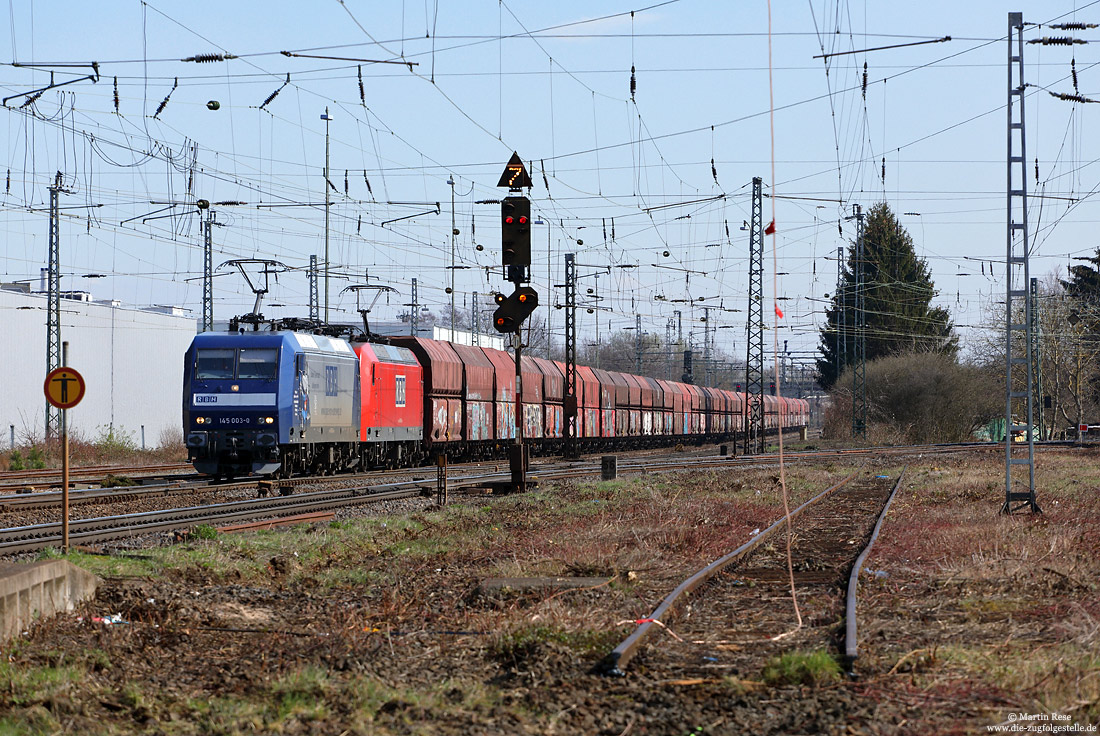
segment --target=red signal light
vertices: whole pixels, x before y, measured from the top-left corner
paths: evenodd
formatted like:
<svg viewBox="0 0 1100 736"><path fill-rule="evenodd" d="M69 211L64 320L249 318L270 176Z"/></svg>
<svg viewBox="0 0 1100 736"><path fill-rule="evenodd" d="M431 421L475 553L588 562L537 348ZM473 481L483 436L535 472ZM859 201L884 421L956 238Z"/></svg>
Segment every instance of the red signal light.
<svg viewBox="0 0 1100 736"><path fill-rule="evenodd" d="M512 224L514 220L512 216L506 216L505 221L506 224Z"/></svg>
<svg viewBox="0 0 1100 736"><path fill-rule="evenodd" d="M521 215L520 218L520 224L527 224L527 217Z"/></svg>

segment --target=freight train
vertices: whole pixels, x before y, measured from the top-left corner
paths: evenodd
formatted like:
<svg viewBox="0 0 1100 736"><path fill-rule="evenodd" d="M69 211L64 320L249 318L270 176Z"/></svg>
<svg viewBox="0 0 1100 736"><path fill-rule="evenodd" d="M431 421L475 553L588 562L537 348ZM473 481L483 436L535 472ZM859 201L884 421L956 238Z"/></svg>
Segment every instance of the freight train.
<svg viewBox="0 0 1100 736"><path fill-rule="evenodd" d="M351 340L289 329L198 334L185 354L183 408L184 434L190 460L199 473L225 478L249 475L323 474L372 468L414 466L445 452L451 461L503 457L516 435L516 379L513 355L498 350L409 336L370 340ZM730 439L744 431L745 394L578 365L576 375L576 422L579 451L589 452ZM534 455L562 452L566 425L565 364L523 355L521 380L523 433ZM764 431L806 426L810 407L805 400L764 395Z"/></svg>

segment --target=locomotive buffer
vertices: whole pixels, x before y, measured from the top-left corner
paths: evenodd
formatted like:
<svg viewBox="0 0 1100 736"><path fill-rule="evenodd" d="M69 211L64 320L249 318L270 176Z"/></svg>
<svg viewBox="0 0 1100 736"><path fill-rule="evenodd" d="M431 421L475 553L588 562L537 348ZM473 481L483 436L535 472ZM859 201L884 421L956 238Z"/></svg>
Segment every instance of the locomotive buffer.
<svg viewBox="0 0 1100 736"><path fill-rule="evenodd" d="M524 442L524 415L522 401L522 325L538 305L538 293L527 284L530 280L531 251L530 200L520 193L523 187L530 189L532 185L530 176L518 154L514 152L496 186L508 188L510 193L501 203L502 261L506 279L516 286L509 297L499 292L495 298L498 305L493 318L494 327L499 332L513 335L515 362L515 442L509 453L512 485L517 490L527 490L526 477L528 458Z"/></svg>

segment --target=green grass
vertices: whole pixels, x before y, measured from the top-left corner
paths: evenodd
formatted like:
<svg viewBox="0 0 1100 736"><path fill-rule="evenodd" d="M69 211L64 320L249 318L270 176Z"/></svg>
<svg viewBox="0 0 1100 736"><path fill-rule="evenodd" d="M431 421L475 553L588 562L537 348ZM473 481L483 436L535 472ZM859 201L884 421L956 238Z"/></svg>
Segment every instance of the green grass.
<svg viewBox="0 0 1100 736"><path fill-rule="evenodd" d="M771 685L813 685L822 684L838 680L841 675L841 667L831 653L821 650L810 652L788 652L768 662L763 669L762 680Z"/></svg>

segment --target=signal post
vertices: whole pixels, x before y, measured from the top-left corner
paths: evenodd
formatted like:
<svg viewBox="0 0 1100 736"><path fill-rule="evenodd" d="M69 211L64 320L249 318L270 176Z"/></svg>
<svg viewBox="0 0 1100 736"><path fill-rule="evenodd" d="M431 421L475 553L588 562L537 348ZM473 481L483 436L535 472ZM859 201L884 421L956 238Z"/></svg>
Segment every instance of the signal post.
<svg viewBox="0 0 1100 736"><path fill-rule="evenodd" d="M531 249L530 200L520 193L523 187L531 188L532 181L518 154L514 152L496 186L508 188L510 193L501 203L502 262L506 279L516 286L509 297L499 292L495 298L498 305L493 317L494 327L499 332L513 335L515 355L516 404L515 419L516 428L515 441L509 453L512 484L516 490L527 490L527 455L524 443L524 421L522 395L522 325L538 305L538 294L532 287L523 285L530 282Z"/></svg>
<svg viewBox="0 0 1100 736"><path fill-rule="evenodd" d="M43 386L45 395L49 404L60 410L61 418L60 422L62 449L62 550L66 555L69 551L69 471L68 410L80 402L85 392L85 382L80 373L68 366L68 341L62 342L61 366L54 369L47 374Z"/></svg>

